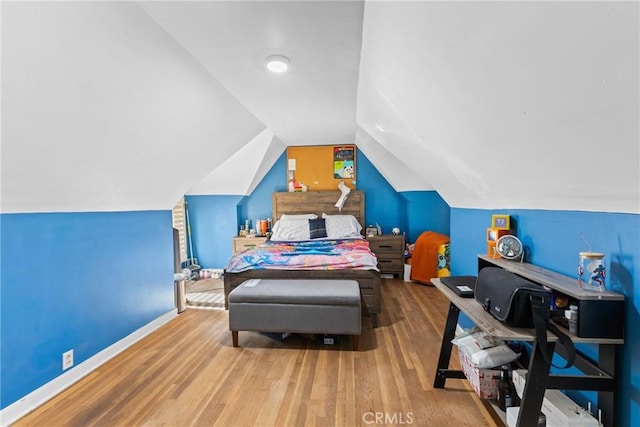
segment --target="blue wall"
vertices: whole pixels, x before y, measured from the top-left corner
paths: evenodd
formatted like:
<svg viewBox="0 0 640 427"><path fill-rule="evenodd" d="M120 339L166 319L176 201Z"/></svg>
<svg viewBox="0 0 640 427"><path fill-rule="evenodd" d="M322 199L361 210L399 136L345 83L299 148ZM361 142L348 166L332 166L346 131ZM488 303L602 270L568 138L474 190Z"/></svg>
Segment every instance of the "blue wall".
<svg viewBox="0 0 640 427"><path fill-rule="evenodd" d="M269 218L272 214L272 192L286 191L286 152L281 155L250 196L236 195L202 195L185 197L189 210L194 252L201 266L205 268L225 268L232 254L232 238L238 235L240 225L248 218L253 226L255 219Z"/></svg>
<svg viewBox="0 0 640 427"><path fill-rule="evenodd" d="M578 252L588 249L582 239L586 239L592 250L605 253L607 258L607 287L626 296L625 344L622 349L618 378L619 382L618 405L618 425L625 426L640 425L640 339L638 306L640 308L640 293L636 295L635 290L640 288L640 275L638 268L640 261L640 215L565 211L517 210L493 211L453 208L451 212L451 257L452 275L476 274L477 270L477 254L486 252L485 232L491 221L491 214L502 213L511 215L517 222L517 234L528 250L528 261L545 268L575 278L577 269ZM594 393L572 394L573 398L586 405L581 399L591 399L595 404ZM597 357L595 347L582 345L578 349L593 357Z"/></svg>
<svg viewBox="0 0 640 427"><path fill-rule="evenodd" d="M4 214L0 216L1 237L0 338L0 407L5 407L62 374L61 361L63 352L73 349L75 366L174 308L173 259L173 241L171 211L146 212L91 213Z"/></svg>
<svg viewBox="0 0 640 427"><path fill-rule="evenodd" d="M201 265L206 268L223 268L228 262L231 255L231 238L238 234L239 227L248 218L253 226L255 220L272 217L272 192L286 191L286 152L281 155L250 196L188 196L184 199L188 202L191 221L194 251ZM385 234L390 234L393 227L399 227L407 236L408 242L413 242L421 232L430 230L449 235L449 207L436 191L417 191L397 193L362 152L357 150L357 188L366 192L365 211L366 224L379 224Z"/></svg>
<svg viewBox="0 0 640 427"><path fill-rule="evenodd" d="M450 235L450 208L447 204L436 191L413 191L400 193L406 201L407 207L407 214L408 228L407 241L412 243L415 242L420 233L424 231L434 231L446 235Z"/></svg>
<svg viewBox="0 0 640 427"><path fill-rule="evenodd" d="M241 205L240 217L238 219L238 226L248 218L251 222L251 227L255 227L255 219L264 219L272 217L272 193L287 191L286 174L286 150L274 164L270 170L256 187L249 197L245 198Z"/></svg>
<svg viewBox="0 0 640 427"><path fill-rule="evenodd" d="M232 254L232 237L238 233L237 220L238 211L237 207L243 196L224 195L220 196L184 196L189 212L189 217L191 228L193 252L200 265L205 268L221 268L225 266Z"/></svg>
<svg viewBox="0 0 640 427"><path fill-rule="evenodd" d="M357 189L365 192L365 219L366 225L380 224L383 234L391 234L392 227L398 227L404 232L408 232L407 228L406 203L404 199L395 190L361 151L357 149L356 160L356 165L357 169L356 182Z"/></svg>

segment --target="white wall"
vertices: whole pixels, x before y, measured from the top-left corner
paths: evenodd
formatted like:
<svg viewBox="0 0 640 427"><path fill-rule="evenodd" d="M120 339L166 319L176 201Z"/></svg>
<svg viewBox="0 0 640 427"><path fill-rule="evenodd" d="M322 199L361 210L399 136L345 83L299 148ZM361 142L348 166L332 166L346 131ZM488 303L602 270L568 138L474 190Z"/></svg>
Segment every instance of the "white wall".
<svg viewBox="0 0 640 427"><path fill-rule="evenodd" d="M392 2L367 1L365 7L363 42L358 99L357 124L374 138L384 150L396 154L403 164L429 182L452 207L483 208L522 208L640 213L639 80L639 7L637 2ZM390 181L398 191L411 184ZM387 174L401 176L402 170Z"/></svg>
<svg viewBox="0 0 640 427"><path fill-rule="evenodd" d="M259 133L265 127L133 2L2 2L2 212L143 210L170 209L187 190Z"/></svg>
<svg viewBox="0 0 640 427"><path fill-rule="evenodd" d="M187 191L186 195L247 195L252 193L255 188L270 170L273 165L286 149L285 145L274 136L270 129L265 129L251 141L221 164L202 180Z"/></svg>

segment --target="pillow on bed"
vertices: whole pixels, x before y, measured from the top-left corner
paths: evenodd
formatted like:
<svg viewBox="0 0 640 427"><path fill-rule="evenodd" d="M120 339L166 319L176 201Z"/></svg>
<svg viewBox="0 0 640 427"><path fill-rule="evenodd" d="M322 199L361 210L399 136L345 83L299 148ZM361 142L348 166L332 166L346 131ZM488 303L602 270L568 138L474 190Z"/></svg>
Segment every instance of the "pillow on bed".
<svg viewBox="0 0 640 427"><path fill-rule="evenodd" d="M315 214L310 213L312 214L282 214L280 218L281 219L287 220L294 219L316 219L319 217Z"/></svg>
<svg viewBox="0 0 640 427"><path fill-rule="evenodd" d="M328 215L323 213L323 217L325 220L325 224L328 238L336 239L347 238L357 238L362 237L361 235L362 227L353 215Z"/></svg>
<svg viewBox="0 0 640 427"><path fill-rule="evenodd" d="M328 237L325 225L325 219L308 219L309 226L309 230L310 238L313 239L325 238Z"/></svg>
<svg viewBox="0 0 640 427"><path fill-rule="evenodd" d="M310 234L309 219L281 219L275 223L272 229L272 235L270 240L275 241L291 241L310 240Z"/></svg>

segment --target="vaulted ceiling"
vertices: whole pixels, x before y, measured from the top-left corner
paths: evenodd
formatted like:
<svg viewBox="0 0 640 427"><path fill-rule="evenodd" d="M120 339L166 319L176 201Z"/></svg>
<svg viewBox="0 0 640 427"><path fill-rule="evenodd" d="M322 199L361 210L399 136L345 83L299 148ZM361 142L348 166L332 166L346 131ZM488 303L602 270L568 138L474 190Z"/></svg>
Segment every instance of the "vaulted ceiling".
<svg viewBox="0 0 640 427"><path fill-rule="evenodd" d="M566 2L228 1L113 2L2 2L2 211L7 212L82 210L169 209L181 194L249 194L288 145L356 144L397 191L436 190L452 207L553 209L640 213L639 56L639 8L637 2ZM269 74L263 60L273 53L291 58L289 73Z"/></svg>

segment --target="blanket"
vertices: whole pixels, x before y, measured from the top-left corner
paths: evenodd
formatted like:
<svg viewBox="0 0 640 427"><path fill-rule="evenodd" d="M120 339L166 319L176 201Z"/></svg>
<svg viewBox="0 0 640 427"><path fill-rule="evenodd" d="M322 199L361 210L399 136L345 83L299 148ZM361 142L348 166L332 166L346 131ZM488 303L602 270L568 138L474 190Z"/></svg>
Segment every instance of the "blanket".
<svg viewBox="0 0 640 427"><path fill-rule="evenodd" d="M377 260L374 253L370 250L368 240L362 239L297 241L295 242L280 242L268 241L254 248L237 254L232 257L227 267L227 272L234 273L250 270L263 269L298 270L333 270L346 269L377 270Z"/></svg>
<svg viewBox="0 0 640 427"><path fill-rule="evenodd" d="M420 234L414 245L410 278L411 280L430 285L431 279L448 275L449 268L449 256L448 245L450 242L450 237L431 231L427 231ZM442 268L438 267L440 263Z"/></svg>

